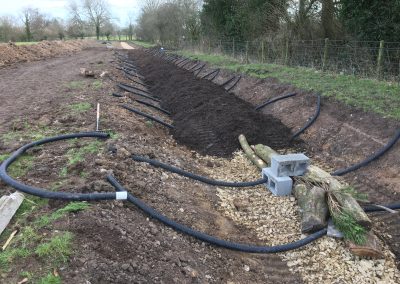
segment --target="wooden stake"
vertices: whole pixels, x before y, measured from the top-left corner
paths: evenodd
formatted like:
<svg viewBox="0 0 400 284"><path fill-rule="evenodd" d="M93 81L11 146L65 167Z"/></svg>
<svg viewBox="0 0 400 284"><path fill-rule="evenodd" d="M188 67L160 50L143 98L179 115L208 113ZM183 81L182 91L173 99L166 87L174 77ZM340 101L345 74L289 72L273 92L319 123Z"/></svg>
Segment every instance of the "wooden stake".
<svg viewBox="0 0 400 284"><path fill-rule="evenodd" d="M18 230L14 230L9 237L3 246L2 248L3 252L8 246L16 234L17 234Z"/></svg>

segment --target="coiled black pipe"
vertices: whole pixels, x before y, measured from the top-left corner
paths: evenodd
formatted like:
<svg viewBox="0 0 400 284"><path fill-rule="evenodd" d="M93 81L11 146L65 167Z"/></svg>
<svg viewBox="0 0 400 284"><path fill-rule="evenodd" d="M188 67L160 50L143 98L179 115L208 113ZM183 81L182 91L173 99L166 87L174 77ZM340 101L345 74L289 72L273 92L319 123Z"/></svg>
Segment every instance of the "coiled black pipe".
<svg viewBox="0 0 400 284"><path fill-rule="evenodd" d="M205 79L211 75L216 73L217 74L212 78L215 78L216 75L218 75L218 74L220 71L220 69L218 68L214 70L213 70L205 75L201 77L201 79Z"/></svg>
<svg viewBox="0 0 400 284"><path fill-rule="evenodd" d="M190 71L194 71L194 69L198 68L201 63L199 62L198 62L192 66L192 67L186 70Z"/></svg>
<svg viewBox="0 0 400 284"><path fill-rule="evenodd" d="M317 106L316 110L314 114L308 122L299 130L291 137L291 140L295 139L297 137L301 134L315 122L318 117L320 113L321 101L321 97L318 93L317 98Z"/></svg>
<svg viewBox="0 0 400 284"><path fill-rule="evenodd" d="M340 176L356 170L367 165L371 162L379 158L392 148L400 138L400 127L396 132L394 136L387 144L372 155L368 157L362 161L347 168L336 170L335 172L331 173L331 175L336 176Z"/></svg>
<svg viewBox="0 0 400 284"><path fill-rule="evenodd" d="M200 74L202 70L205 66L207 64L204 63L203 65L198 68L197 73L193 71L194 72L194 76L196 77Z"/></svg>
<svg viewBox="0 0 400 284"><path fill-rule="evenodd" d="M135 91L130 88L120 84L117 84L117 86L124 90L137 95L153 100L153 101L160 102L160 100L151 96L145 95L146 94L139 93Z"/></svg>
<svg viewBox="0 0 400 284"><path fill-rule="evenodd" d="M259 246L243 244L228 241L217 238L195 230L182 224L176 222L161 214L128 192L128 201L132 203L151 217L172 228L178 231L213 245L233 250L251 253L276 253L296 249L306 245L327 234L327 229L323 229L306 237L306 238L288 244L273 246ZM127 191L113 176L110 175L106 177L110 183L119 191Z"/></svg>
<svg viewBox="0 0 400 284"><path fill-rule="evenodd" d="M135 101L141 104L148 106L157 110L165 114L170 115L172 114L168 111L162 108L149 103L138 99L135 99Z"/></svg>
<svg viewBox="0 0 400 284"><path fill-rule="evenodd" d="M149 95L152 95L149 91L142 89L132 85L121 82L117 82L120 84L125 86L129 88L135 89L139 91L143 92Z"/></svg>
<svg viewBox="0 0 400 284"><path fill-rule="evenodd" d="M216 186L233 187L247 187L259 185L267 182L268 178L263 178L256 181L246 182L230 182L215 180L188 172L173 166L163 163L162 162L137 155L132 155L132 159L139 162L144 162L149 164L155 167L159 167L166 170L201 182L212 185Z"/></svg>
<svg viewBox="0 0 400 284"><path fill-rule="evenodd" d="M186 66L190 64L192 61L190 60L188 61L184 64L179 67L183 69L185 66Z"/></svg>
<svg viewBox="0 0 400 284"><path fill-rule="evenodd" d="M264 107L268 105L284 99L295 96L298 94L296 93L291 93L286 95L285 95L271 99L268 100L256 107L255 110L259 110Z"/></svg>
<svg viewBox="0 0 400 284"><path fill-rule="evenodd" d="M147 88L150 88L150 86L146 84L136 80L128 75L126 74L125 73L125 77L130 80Z"/></svg>
<svg viewBox="0 0 400 284"><path fill-rule="evenodd" d="M225 90L228 92L234 88L238 83L241 79L241 76L238 76L237 80L234 82L232 86Z"/></svg>
<svg viewBox="0 0 400 284"><path fill-rule="evenodd" d="M186 64L188 60L190 63L190 58L185 58L184 60L176 64L177 66L181 68L183 66L181 64L185 62Z"/></svg>
<svg viewBox="0 0 400 284"><path fill-rule="evenodd" d="M116 199L116 192L107 193L77 193L55 192L27 185L15 180L7 174L7 168L20 156L24 154L27 150L36 146L42 145L47 143L70 139L89 137L100 138L108 138L110 134L99 132L87 132L83 133L69 134L47 138L24 145L16 151L0 165L0 179L10 186L18 190L26 193L44 198L77 201L107 200Z"/></svg>
<svg viewBox="0 0 400 284"><path fill-rule="evenodd" d="M158 118L152 116L148 114L142 112L138 110L131 107L124 105L122 105L120 106L136 114L140 115L156 122L173 130L174 126L171 125L165 122Z"/></svg>
<svg viewBox="0 0 400 284"><path fill-rule="evenodd" d="M220 85L222 87L224 87L231 82L237 77L235 76L232 77Z"/></svg>
<svg viewBox="0 0 400 284"><path fill-rule="evenodd" d="M117 97L125 97L123 95L116 93L112 93L112 96Z"/></svg>

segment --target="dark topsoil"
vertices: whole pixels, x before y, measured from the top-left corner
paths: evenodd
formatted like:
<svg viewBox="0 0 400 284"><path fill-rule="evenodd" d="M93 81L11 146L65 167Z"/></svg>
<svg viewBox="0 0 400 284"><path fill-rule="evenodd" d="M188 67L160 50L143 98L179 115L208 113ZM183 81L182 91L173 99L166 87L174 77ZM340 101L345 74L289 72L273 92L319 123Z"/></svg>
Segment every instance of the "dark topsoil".
<svg viewBox="0 0 400 284"><path fill-rule="evenodd" d="M172 113L173 124L175 127L172 132L175 139L179 142L203 154L228 157L236 150L240 148L238 136L243 133L251 144L263 143L277 150L288 147L291 134L290 129L278 119L270 115L257 112L251 104L209 81L196 78L190 73L184 70L177 68L172 64L158 58L146 54L140 50L131 51L131 57L140 69L141 74L145 76L147 83L152 86L151 90L154 95L161 98L163 107Z"/></svg>

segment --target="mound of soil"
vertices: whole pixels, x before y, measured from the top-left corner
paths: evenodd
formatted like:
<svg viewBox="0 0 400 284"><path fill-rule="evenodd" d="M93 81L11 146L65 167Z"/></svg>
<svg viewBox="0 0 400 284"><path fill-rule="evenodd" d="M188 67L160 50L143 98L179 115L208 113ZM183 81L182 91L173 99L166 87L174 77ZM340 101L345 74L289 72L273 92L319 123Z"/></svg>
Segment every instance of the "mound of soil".
<svg viewBox="0 0 400 284"><path fill-rule="evenodd" d="M172 133L176 140L203 154L227 157L240 147L238 140L239 134L245 134L251 144L263 143L277 149L288 148L291 135L290 129L273 116L256 112L251 104L229 93L223 88L209 81L195 78L191 73L180 69L172 64L147 55L140 50L131 52L133 57L149 85L154 86L150 91L162 99L162 106L171 112L175 128Z"/></svg>
<svg viewBox="0 0 400 284"><path fill-rule="evenodd" d="M87 46L88 42L79 40L74 40L72 41L43 41L37 44L32 45L18 46L12 43L4 44L0 44L0 67L3 66L8 65L19 62L28 62L38 60L81 50L86 46Z"/></svg>

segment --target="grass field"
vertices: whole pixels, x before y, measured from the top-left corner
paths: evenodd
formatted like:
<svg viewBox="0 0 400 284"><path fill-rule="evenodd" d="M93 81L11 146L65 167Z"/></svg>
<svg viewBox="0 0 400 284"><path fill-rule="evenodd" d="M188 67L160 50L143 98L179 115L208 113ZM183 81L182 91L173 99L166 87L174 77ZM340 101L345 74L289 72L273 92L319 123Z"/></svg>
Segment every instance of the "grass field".
<svg viewBox="0 0 400 284"><path fill-rule="evenodd" d="M19 46L26 45L33 45L39 43L37 42L15 42L15 44Z"/></svg>
<svg viewBox="0 0 400 284"><path fill-rule="evenodd" d="M188 51L180 51L178 54L208 62L213 66L247 74L254 77L261 78L273 77L277 78L284 83L289 83L299 88L306 90L312 90L319 93L324 96L333 97L342 102L348 105L358 107L366 111L374 112L382 115L400 120L400 85L396 82L381 81L373 79L362 79L355 76L338 74L319 71L310 68L296 67L289 67L281 65L271 64L244 64L228 56L199 53L195 53Z"/></svg>

